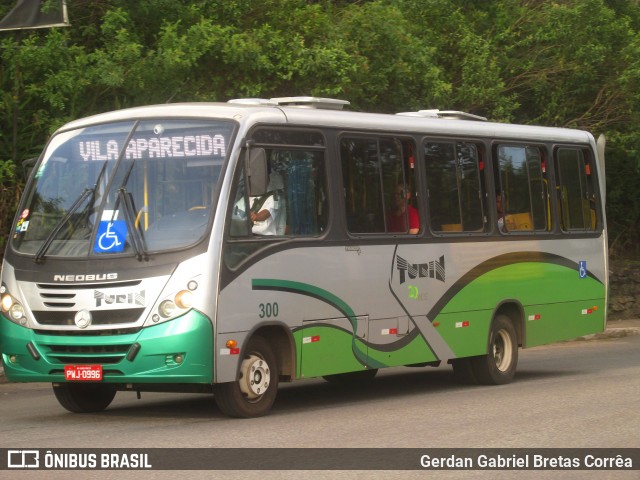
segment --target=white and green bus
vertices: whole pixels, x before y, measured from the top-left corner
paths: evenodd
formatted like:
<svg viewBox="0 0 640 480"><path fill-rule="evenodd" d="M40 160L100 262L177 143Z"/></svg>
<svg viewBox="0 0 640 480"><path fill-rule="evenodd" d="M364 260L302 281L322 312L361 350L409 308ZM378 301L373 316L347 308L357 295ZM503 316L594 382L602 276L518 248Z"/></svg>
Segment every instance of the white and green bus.
<svg viewBox="0 0 640 480"><path fill-rule="evenodd" d="M427 110L389 115L346 111L344 101L311 97L286 98L233 100L227 103L158 105L116 111L70 122L53 135L34 168L17 213L2 266L0 346L6 377L13 382L50 382L60 405L73 412L95 412L107 408L118 391L199 392L213 394L222 412L237 417L263 416L273 406L279 383L320 376L337 383L370 380L381 367L452 365L454 374L466 383L505 384L514 378L519 347L531 347L602 331L606 325L607 265L603 156L591 134L579 130L493 123L463 112Z"/></svg>

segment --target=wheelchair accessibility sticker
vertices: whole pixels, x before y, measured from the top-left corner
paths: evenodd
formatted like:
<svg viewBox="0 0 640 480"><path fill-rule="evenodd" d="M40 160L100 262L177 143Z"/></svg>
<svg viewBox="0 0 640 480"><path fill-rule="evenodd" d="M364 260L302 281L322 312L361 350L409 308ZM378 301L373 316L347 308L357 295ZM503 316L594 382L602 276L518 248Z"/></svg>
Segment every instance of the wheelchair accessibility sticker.
<svg viewBox="0 0 640 480"><path fill-rule="evenodd" d="M582 278L586 278L587 276L587 262L585 261L579 261L579 277Z"/></svg>
<svg viewBox="0 0 640 480"><path fill-rule="evenodd" d="M126 221L122 220L106 221L102 220L99 225L94 249L94 253L118 253L124 250L127 233L127 226Z"/></svg>

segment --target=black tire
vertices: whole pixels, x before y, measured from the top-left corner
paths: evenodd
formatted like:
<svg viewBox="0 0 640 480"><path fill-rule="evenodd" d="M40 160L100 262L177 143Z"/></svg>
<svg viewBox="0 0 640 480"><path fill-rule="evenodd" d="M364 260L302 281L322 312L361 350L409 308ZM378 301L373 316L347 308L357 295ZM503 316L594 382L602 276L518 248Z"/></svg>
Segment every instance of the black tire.
<svg viewBox="0 0 640 480"><path fill-rule="evenodd" d="M485 355L470 358L471 365L476 378L480 384L489 385L496 385L505 384L511 382L515 374L518 357L518 345L516 331L509 317L502 315L497 315L493 321L489 336L488 353Z"/></svg>
<svg viewBox="0 0 640 480"><path fill-rule="evenodd" d="M462 358L451 361L453 369L454 377L457 382L464 385L477 385L478 381L473 370L471 362L471 358Z"/></svg>
<svg viewBox="0 0 640 480"><path fill-rule="evenodd" d="M214 391L216 402L223 413L231 417L246 418L262 416L268 413L276 399L278 386L279 372L276 358L268 342L260 336L254 336L248 343L244 350L243 359L240 367L239 380L234 382L224 383L216 385Z"/></svg>
<svg viewBox="0 0 640 480"><path fill-rule="evenodd" d="M108 384L80 383L53 384L53 391L60 405L69 411L75 413L90 413L102 411L110 405L116 395L116 391L114 387Z"/></svg>
<svg viewBox="0 0 640 480"><path fill-rule="evenodd" d="M367 369L364 370L339 374L335 374L323 376L326 381L332 384L343 387L346 386L361 386L371 384L379 369Z"/></svg>

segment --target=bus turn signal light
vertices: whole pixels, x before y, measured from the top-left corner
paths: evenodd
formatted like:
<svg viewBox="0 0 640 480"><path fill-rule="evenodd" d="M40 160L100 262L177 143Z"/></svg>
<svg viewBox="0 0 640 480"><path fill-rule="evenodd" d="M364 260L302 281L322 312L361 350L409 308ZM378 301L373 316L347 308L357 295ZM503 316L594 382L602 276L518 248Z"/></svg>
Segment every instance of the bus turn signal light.
<svg viewBox="0 0 640 480"><path fill-rule="evenodd" d="M193 303L193 293L188 290L182 290L176 294L175 299L175 304L179 307L183 309L187 309L191 307Z"/></svg>

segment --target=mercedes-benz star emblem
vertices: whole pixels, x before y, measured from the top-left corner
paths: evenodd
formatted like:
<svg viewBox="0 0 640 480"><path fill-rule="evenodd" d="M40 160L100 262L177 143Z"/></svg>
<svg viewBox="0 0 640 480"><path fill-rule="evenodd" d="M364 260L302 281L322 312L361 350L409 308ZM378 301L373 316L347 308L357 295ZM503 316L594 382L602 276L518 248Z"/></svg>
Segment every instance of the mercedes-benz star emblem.
<svg viewBox="0 0 640 480"><path fill-rule="evenodd" d="M76 313L74 318L75 324L80 328L85 328L91 324L92 318L90 311L86 310L81 310Z"/></svg>

